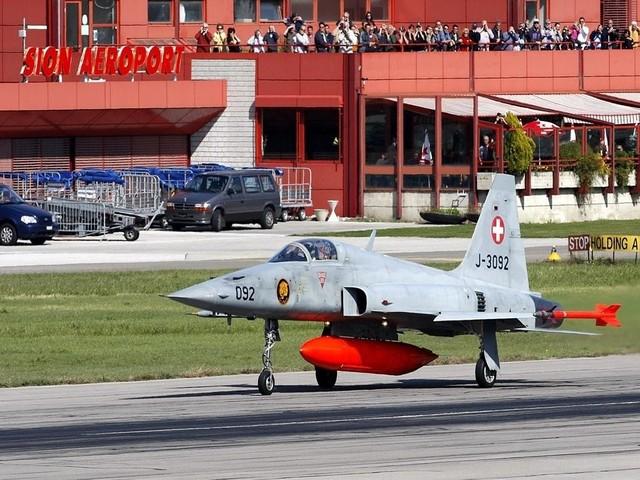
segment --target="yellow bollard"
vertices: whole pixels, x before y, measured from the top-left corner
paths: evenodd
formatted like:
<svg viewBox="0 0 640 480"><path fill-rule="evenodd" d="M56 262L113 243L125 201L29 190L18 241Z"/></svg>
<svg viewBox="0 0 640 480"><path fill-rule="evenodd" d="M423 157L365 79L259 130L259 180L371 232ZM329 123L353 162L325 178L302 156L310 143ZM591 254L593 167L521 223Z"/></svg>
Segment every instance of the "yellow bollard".
<svg viewBox="0 0 640 480"><path fill-rule="evenodd" d="M547 258L547 261L552 262L557 262L561 261L561 258L557 250L556 246L553 246Z"/></svg>

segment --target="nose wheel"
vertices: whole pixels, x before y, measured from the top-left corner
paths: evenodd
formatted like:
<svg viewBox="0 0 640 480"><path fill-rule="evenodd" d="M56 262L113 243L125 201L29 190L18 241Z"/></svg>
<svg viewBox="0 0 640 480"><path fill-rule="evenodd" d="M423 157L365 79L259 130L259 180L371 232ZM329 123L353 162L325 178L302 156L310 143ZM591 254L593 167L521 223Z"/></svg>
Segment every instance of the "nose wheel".
<svg viewBox="0 0 640 480"><path fill-rule="evenodd" d="M265 341L262 358L263 368L258 378L258 390L263 395L271 395L275 389L275 380L273 372L271 357L272 350L276 342L280 340L279 328L277 320L267 319L265 322L265 327L264 331Z"/></svg>

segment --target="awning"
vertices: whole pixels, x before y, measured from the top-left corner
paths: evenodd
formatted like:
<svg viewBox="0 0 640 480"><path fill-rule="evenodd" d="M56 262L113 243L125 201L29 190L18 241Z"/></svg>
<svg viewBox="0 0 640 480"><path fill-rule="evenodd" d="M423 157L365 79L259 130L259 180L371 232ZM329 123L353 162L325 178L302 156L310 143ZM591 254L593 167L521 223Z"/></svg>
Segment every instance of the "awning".
<svg viewBox="0 0 640 480"><path fill-rule="evenodd" d="M279 107L284 108L340 108L343 104L341 96L323 95L256 95L255 106L259 108L275 108Z"/></svg>
<svg viewBox="0 0 640 480"><path fill-rule="evenodd" d="M614 103L586 94L543 94L537 95L529 94L527 95L496 95L497 98L524 104L533 108L538 108L552 111L567 117L574 115L619 125L632 125L640 122L640 108Z"/></svg>
<svg viewBox="0 0 640 480"><path fill-rule="evenodd" d="M540 116L551 115L547 112L530 108L520 107L512 105L492 99L483 97L478 97L478 117L495 117L498 113L505 114L510 111L519 116ZM451 97L442 99L442 107L443 113L456 116L469 117L473 116L473 97ZM404 98L404 104L415 107L431 110L435 110L435 98L411 98Z"/></svg>
<svg viewBox="0 0 640 480"><path fill-rule="evenodd" d="M0 84L0 136L8 137L126 135L192 134L226 108L226 80L209 80L205 81L155 81L127 82L123 81L88 83L80 82L54 83Z"/></svg>

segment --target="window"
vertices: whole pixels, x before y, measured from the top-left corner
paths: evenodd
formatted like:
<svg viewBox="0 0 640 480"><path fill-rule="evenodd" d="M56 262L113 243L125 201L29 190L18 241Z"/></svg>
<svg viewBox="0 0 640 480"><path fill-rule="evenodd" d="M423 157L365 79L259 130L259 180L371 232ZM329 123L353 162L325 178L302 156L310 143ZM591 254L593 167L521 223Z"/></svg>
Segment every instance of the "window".
<svg viewBox="0 0 640 480"><path fill-rule="evenodd" d="M388 0L370 0L370 4L369 11L371 11L374 21L380 19L389 19L388 4L389 4Z"/></svg>
<svg viewBox="0 0 640 480"><path fill-rule="evenodd" d="M424 165L428 166L433 164L435 159L435 112L429 110L425 110L419 113L405 109L404 114L404 163L407 165Z"/></svg>
<svg viewBox="0 0 640 480"><path fill-rule="evenodd" d="M256 0L234 0L234 17L235 21L240 22L256 22Z"/></svg>
<svg viewBox="0 0 640 480"><path fill-rule="evenodd" d="M112 24L116 23L116 0L94 0L93 5L93 24Z"/></svg>
<svg viewBox="0 0 640 480"><path fill-rule="evenodd" d="M546 0L526 0L526 19L530 21L537 17L541 23L542 26L546 18Z"/></svg>
<svg viewBox="0 0 640 480"><path fill-rule="evenodd" d="M230 188L231 189L237 194L242 193L242 185L241 178L239 177L233 177L231 181Z"/></svg>
<svg viewBox="0 0 640 480"><path fill-rule="evenodd" d="M244 188L246 193L258 193L261 191L259 182L257 176L244 176L243 179Z"/></svg>
<svg viewBox="0 0 640 480"><path fill-rule="evenodd" d="M368 189L396 189L396 177L393 175L382 175L367 174L365 177L365 187Z"/></svg>
<svg viewBox="0 0 640 480"><path fill-rule="evenodd" d="M260 19L264 21L265 20L282 20L284 16L283 15L283 7L282 9L283 0L260 0Z"/></svg>
<svg viewBox="0 0 640 480"><path fill-rule="evenodd" d="M262 110L262 146L263 158L268 159L294 159L296 155L297 144L296 139L297 122L296 121L296 111L292 109L269 109L267 108Z"/></svg>
<svg viewBox="0 0 640 480"><path fill-rule="evenodd" d="M305 153L306 159L313 160L335 160L339 159L339 113L337 109L319 109L305 111Z"/></svg>
<svg viewBox="0 0 640 480"><path fill-rule="evenodd" d="M442 129L443 127L442 138L442 161L444 165L467 165L471 164L473 144L473 132L471 123L468 121L447 116L443 116ZM492 138L495 142L495 132Z"/></svg>
<svg viewBox="0 0 640 480"><path fill-rule="evenodd" d="M171 22L171 0L148 0L148 21L151 23L167 23Z"/></svg>
<svg viewBox="0 0 640 480"><path fill-rule="evenodd" d="M356 22L361 22L365 17L367 9L367 0L344 0L344 10L349 13L352 20Z"/></svg>
<svg viewBox="0 0 640 480"><path fill-rule="evenodd" d="M373 101L366 104L365 137L366 159L366 165L395 165L396 161L397 147L395 135L396 135L396 106L395 102L387 102Z"/></svg>
<svg viewBox="0 0 640 480"><path fill-rule="evenodd" d="M268 175L262 175L264 176L260 176L261 186L262 184L262 191L265 192L274 192L275 190L275 185L274 185L272 177Z"/></svg>
<svg viewBox="0 0 640 480"><path fill-rule="evenodd" d="M433 175L404 175L403 180L403 185L405 189L420 189L424 190L426 189L430 190L433 186Z"/></svg>
<svg viewBox="0 0 640 480"><path fill-rule="evenodd" d="M313 15L313 0L290 0L291 10L291 15L295 14L300 16L305 20L314 18ZM319 1L317 2L321 4L325 2Z"/></svg>
<svg viewBox="0 0 640 480"><path fill-rule="evenodd" d="M203 0L180 0L180 23L199 22L203 21Z"/></svg>
<svg viewBox="0 0 640 480"><path fill-rule="evenodd" d="M469 175L459 174L453 174L451 175L442 175L441 182L441 187L443 190L446 189L465 190L470 188L470 180Z"/></svg>
<svg viewBox="0 0 640 480"><path fill-rule="evenodd" d="M332 25L332 23L338 20L342 13L340 10L340 0L320 0L317 2L318 14L318 20L326 22Z"/></svg>

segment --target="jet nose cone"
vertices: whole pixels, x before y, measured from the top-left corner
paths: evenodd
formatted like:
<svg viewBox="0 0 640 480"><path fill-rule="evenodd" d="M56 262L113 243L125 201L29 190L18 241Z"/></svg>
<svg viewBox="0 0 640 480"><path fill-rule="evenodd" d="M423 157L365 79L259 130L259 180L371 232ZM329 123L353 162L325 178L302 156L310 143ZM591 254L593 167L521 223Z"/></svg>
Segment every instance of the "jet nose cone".
<svg viewBox="0 0 640 480"><path fill-rule="evenodd" d="M172 293L166 296L175 301L191 306L199 308L209 309L218 297L215 287L205 284L195 285Z"/></svg>

